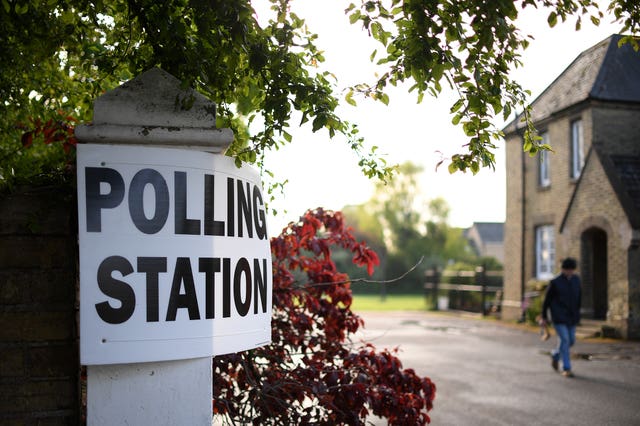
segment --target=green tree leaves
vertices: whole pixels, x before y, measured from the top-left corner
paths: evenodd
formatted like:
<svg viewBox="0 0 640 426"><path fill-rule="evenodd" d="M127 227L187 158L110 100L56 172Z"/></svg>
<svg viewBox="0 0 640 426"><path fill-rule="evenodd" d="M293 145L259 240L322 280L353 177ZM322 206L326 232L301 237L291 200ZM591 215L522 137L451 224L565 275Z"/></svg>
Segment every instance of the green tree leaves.
<svg viewBox="0 0 640 426"><path fill-rule="evenodd" d="M160 66L218 103L219 124L233 128L236 140L228 153L239 160L261 163L265 152L294 141L289 127L299 124L310 126L312 131L326 131L329 137L341 137L355 152L364 175L387 180L393 169L367 148L356 126L338 115L339 98L334 75L321 67L325 57L316 45L317 35L309 31L304 20L290 10L289 0L269 0L274 18L259 23L250 0L175 0L160 2L153 0L64 0L54 1L0 0L0 24L3 28L0 51L0 186L15 175L16 164L29 156L22 151L20 125L36 118L52 120L60 109L86 123L92 117L92 102L97 96L151 67ZM407 82L420 103L425 94L437 97L446 85L457 91L458 99L451 107L452 123L462 127L468 139L466 150L453 157L448 170L476 170L494 165L493 150L502 133L492 124L497 116L506 119L515 111L527 112L528 92L509 76L512 70L521 65L521 53L529 45L529 37L515 26L521 7L547 8L549 26L573 17L578 28L584 16L596 24L604 17L593 0L368 0L349 6L346 12L351 23L361 26L380 46L371 55L371 60L385 68L373 83L354 85L343 98L346 103L355 106L358 93L389 104L388 86ZM633 0L610 0L608 11L625 26L622 30L636 35L640 29L640 10ZM532 154L543 148L533 136L535 131L528 121L524 147ZM631 36L624 39L638 49L638 38Z"/></svg>
<svg viewBox="0 0 640 426"><path fill-rule="evenodd" d="M358 154L360 167L367 176L387 179L392 169L367 149L355 126L341 118L335 110L339 104L334 80L329 72L318 70L324 58L315 43L317 36L307 30L304 20L291 12L287 0L271 0L274 18L260 25L249 0L212 1L198 0L177 0L162 2L151 0L124 0L104 1L64 0L53 2L14 2L4 0L0 9L0 24L4 30L0 52L0 159L0 185L11 179L15 164L24 156L20 142L22 134L16 126L33 118L49 119L59 108L83 121L90 121L94 97L153 66L161 67L218 103L219 124L234 129L235 141L228 153L240 161L261 163L265 151L294 141L289 129L296 115L314 131L326 131L329 137L339 136ZM252 133L247 132L248 123L253 123Z"/></svg>
<svg viewBox="0 0 640 426"><path fill-rule="evenodd" d="M353 90L376 99L382 99L379 93L389 84L395 85L399 82L410 82L420 102L425 93L438 97L445 83L458 92L459 98L451 107L452 123L461 126L468 138L467 151L454 156L449 166L450 172L471 170L474 174L482 167L494 167L495 142L503 136L494 124L495 118L508 119L514 111L525 111L525 121L531 116L527 113L529 92L510 77L510 72L521 65L521 53L529 45L529 37L516 27L519 8L530 7L549 9L548 24L552 27L570 17L576 17L576 27L579 28L582 16L588 16L596 26L603 15L593 0L524 0L517 2L510 0L479 1L475 0L441 0L437 1L417 0L361 1L359 6L353 4L347 9L351 22L361 25L368 30L371 36L385 47L386 56L377 59L377 63L387 65L387 70L372 84L355 86ZM637 32L639 28L640 14L637 7L625 0L613 0L609 8L619 20L626 22L626 29ZM525 150L532 154L543 148L535 137L535 130L529 122L525 136Z"/></svg>

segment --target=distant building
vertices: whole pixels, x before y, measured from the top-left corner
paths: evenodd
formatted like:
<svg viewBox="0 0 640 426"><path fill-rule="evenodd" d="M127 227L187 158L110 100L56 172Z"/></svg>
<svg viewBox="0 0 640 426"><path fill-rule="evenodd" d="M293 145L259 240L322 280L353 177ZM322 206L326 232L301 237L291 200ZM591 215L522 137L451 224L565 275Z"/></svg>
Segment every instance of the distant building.
<svg viewBox="0 0 640 426"><path fill-rule="evenodd" d="M465 230L464 234L478 256L487 257L493 257L504 264L504 223L482 222L474 222L472 226Z"/></svg>
<svg viewBox="0 0 640 426"><path fill-rule="evenodd" d="M522 149L522 123L519 116L505 128L507 155L507 207L505 229L505 287L503 313L504 318L520 317L521 302L527 283L533 280L547 280L558 273L560 260L568 256L577 258L583 283L583 317L604 320L623 337L640 338L640 54L629 44L617 47L621 36L614 35L580 54L558 78L534 101L532 118L544 143L549 143L554 149L531 159Z"/></svg>

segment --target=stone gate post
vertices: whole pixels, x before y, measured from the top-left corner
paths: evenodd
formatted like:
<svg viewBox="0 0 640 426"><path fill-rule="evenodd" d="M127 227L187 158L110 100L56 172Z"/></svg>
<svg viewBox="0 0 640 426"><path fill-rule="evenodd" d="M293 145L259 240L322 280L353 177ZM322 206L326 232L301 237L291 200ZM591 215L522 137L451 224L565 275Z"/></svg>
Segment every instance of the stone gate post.
<svg viewBox="0 0 640 426"><path fill-rule="evenodd" d="M232 141L233 133L228 129L216 129L215 124L215 104L192 89L184 90L177 79L160 69L154 68L95 100L93 124L76 128L76 136L80 143L111 145L116 149L120 146L187 148L214 153L222 153ZM125 363L104 365L88 365L87 420L88 425L212 425L212 364L211 355L199 358L154 362ZM110 298L109 302L115 310L118 303ZM106 189L98 189L98 197L105 193ZM189 345L176 340L175 346ZM118 273L114 271L112 280L116 280Z"/></svg>

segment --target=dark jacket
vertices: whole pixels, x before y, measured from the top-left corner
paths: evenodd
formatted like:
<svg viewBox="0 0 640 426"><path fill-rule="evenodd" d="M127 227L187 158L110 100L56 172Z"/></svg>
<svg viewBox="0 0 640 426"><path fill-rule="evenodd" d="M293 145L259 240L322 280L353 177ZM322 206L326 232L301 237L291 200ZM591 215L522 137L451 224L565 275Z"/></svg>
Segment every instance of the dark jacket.
<svg viewBox="0 0 640 426"><path fill-rule="evenodd" d="M580 322L581 291L580 280L578 276L574 274L569 280L564 274L560 274L550 282L545 295L542 314L544 318L548 320L547 313L549 308L551 311L551 318L553 322L557 324L576 325Z"/></svg>

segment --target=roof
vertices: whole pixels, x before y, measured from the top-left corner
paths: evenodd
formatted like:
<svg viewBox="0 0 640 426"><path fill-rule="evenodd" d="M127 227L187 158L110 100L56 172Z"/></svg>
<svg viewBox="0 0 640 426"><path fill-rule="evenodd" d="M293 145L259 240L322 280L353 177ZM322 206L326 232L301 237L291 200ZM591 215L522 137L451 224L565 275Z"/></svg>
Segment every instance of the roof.
<svg viewBox="0 0 640 426"><path fill-rule="evenodd" d="M625 155L617 154L608 154L596 145L593 145L589 152L585 161L585 168L589 166L590 158L595 154L599 159L619 201L633 229L640 229L640 155L634 154ZM568 217L580 188L584 171L578 181L566 210L560 226L560 232L562 232L567 222Z"/></svg>
<svg viewBox="0 0 640 426"><path fill-rule="evenodd" d="M484 222L474 222L472 228L476 229L480 237L484 243L497 242L503 242L504 238L504 223Z"/></svg>
<svg viewBox="0 0 640 426"><path fill-rule="evenodd" d="M608 101L636 102L640 102L640 86L637 81L640 75L640 54L634 50L633 45L629 42L619 46L621 35L614 35L605 41L609 40L607 52L599 72L589 94L589 98Z"/></svg>
<svg viewBox="0 0 640 426"><path fill-rule="evenodd" d="M640 155L608 155L599 153L604 168L610 181L633 228L636 229L640 228Z"/></svg>
<svg viewBox="0 0 640 426"><path fill-rule="evenodd" d="M593 100L640 103L640 85L637 80L640 73L640 53L634 51L632 44L628 43L618 46L619 41L624 36L615 34L611 36L581 53L532 103L532 121L536 123L579 103L589 100ZM520 115L504 128L504 132L508 134L517 130L523 126Z"/></svg>

